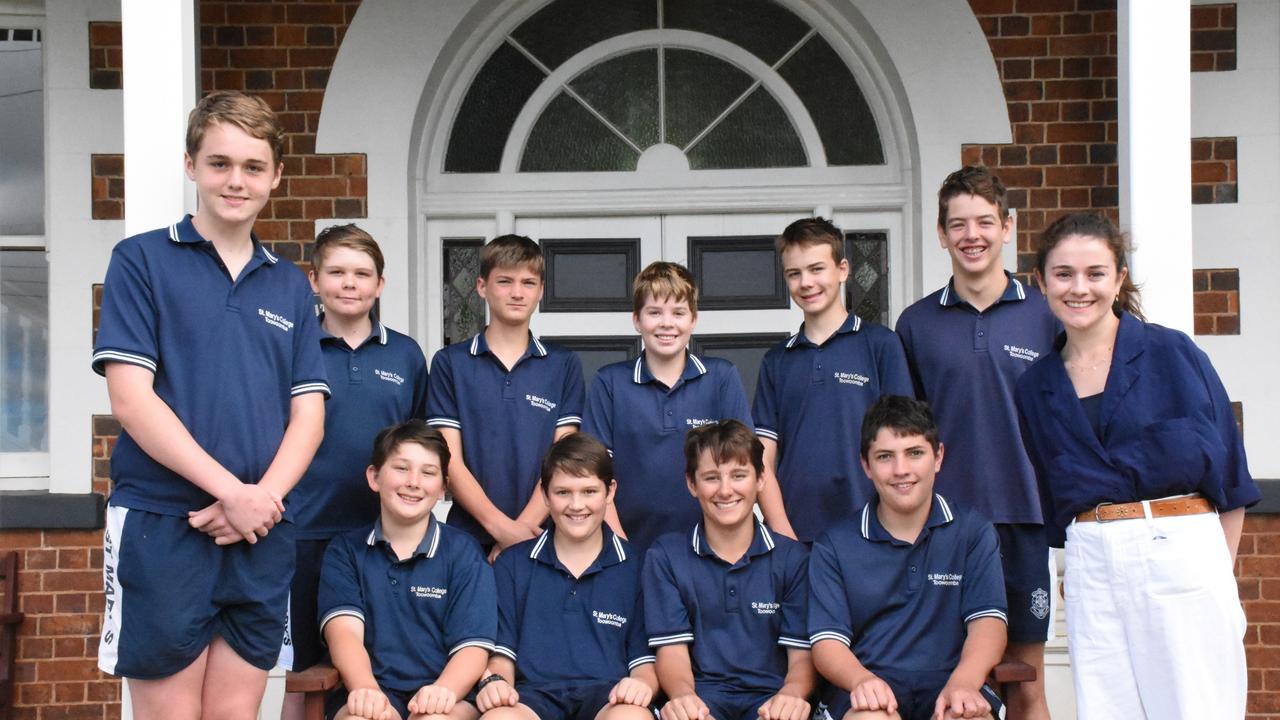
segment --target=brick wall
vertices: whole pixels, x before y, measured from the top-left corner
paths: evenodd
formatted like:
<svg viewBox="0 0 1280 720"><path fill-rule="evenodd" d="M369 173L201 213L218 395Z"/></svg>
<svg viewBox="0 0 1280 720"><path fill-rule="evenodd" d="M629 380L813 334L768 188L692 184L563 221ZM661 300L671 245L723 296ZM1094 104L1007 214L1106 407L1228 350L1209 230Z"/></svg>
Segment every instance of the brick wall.
<svg viewBox="0 0 1280 720"><path fill-rule="evenodd" d="M1236 22L1236 3L1201 5L1192 7L1191 24L1192 28L1191 43L1191 68L1193 72L1215 72L1236 70L1237 29Z"/></svg>
<svg viewBox="0 0 1280 720"><path fill-rule="evenodd" d="M124 220L124 154L93 154L91 158L91 218L97 220Z"/></svg>
<svg viewBox="0 0 1280 720"><path fill-rule="evenodd" d="M1225 269L1198 269L1193 271L1194 331L1196 335L1240 335L1240 311L1239 270L1235 268Z"/></svg>
<svg viewBox="0 0 1280 720"><path fill-rule="evenodd" d="M1237 156L1237 139L1233 137L1204 137L1191 139L1192 179L1192 204L1211 204L1236 203L1238 195Z"/></svg>
<svg viewBox="0 0 1280 720"><path fill-rule="evenodd" d="M89 31L90 89L121 89L123 84L122 55L122 26L120 22L89 22Z"/></svg>
<svg viewBox="0 0 1280 720"><path fill-rule="evenodd" d="M1248 720L1280 720L1280 515L1248 515L1237 561L1237 573L1241 599L1250 622L1245 637L1249 669Z"/></svg>

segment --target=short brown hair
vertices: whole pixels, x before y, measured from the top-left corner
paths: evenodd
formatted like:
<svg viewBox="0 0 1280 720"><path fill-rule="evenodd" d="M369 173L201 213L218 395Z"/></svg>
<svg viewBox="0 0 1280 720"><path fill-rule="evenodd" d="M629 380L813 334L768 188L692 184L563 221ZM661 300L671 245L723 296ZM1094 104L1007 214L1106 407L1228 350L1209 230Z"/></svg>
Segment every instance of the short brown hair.
<svg viewBox="0 0 1280 720"><path fill-rule="evenodd" d="M826 244L831 248L834 260L837 265L845 258L844 233L827 219L820 217L812 217L795 221L788 225L775 241L775 248L779 256L787 249L794 247L807 247Z"/></svg>
<svg viewBox="0 0 1280 720"><path fill-rule="evenodd" d="M697 315L697 306L698 292L693 275L688 269L677 263L656 260L645 268L633 280L633 312L638 315L649 297L659 301L670 298L677 302L687 302L693 315Z"/></svg>
<svg viewBox="0 0 1280 720"><path fill-rule="evenodd" d="M230 123L252 137L266 141L271 148L274 164L278 165L282 162L284 138L284 131L275 113L264 100L259 97L235 91L215 91L203 97L189 115L186 136L186 153L193 159L197 156L207 128L215 123Z"/></svg>
<svg viewBox="0 0 1280 720"><path fill-rule="evenodd" d="M1062 241L1073 236L1091 237L1103 241L1113 254L1117 272L1129 270L1127 258L1131 251L1129 239L1108 217L1099 213L1087 212L1073 212L1059 217L1044 230L1039 239L1036 256L1036 273L1043 288L1048 255ZM1125 275L1113 304L1113 311L1118 313L1123 310L1140 319L1145 319L1140 303L1139 290L1130 271Z"/></svg>
<svg viewBox="0 0 1280 720"><path fill-rule="evenodd" d="M614 471L611 457L603 444L593 436L580 432L567 435L553 444L544 459L541 467L540 484L544 493L548 492L551 480L557 471L578 477L596 476L608 487L614 480Z"/></svg>
<svg viewBox="0 0 1280 720"><path fill-rule="evenodd" d="M446 480L451 456L447 442L439 431L429 426L422 419L413 419L386 427L379 432L374 441L369 463L376 470L380 469L400 446L407 443L418 444L427 450L436 454L440 462L442 475Z"/></svg>
<svg viewBox="0 0 1280 720"><path fill-rule="evenodd" d="M998 208L999 220L1003 223L1009 217L1009 213L1006 188L998 176L984 166L967 165L949 175L944 181L938 192L938 227L944 227L947 220L948 204L951 199L961 195L970 195L982 198Z"/></svg>
<svg viewBox="0 0 1280 720"><path fill-rule="evenodd" d="M710 452L714 461L718 464L734 460L752 465L758 475L763 474L763 445L753 432L740 421L733 419L727 419L692 429L687 433L684 444L686 463L686 476L690 479L694 478L700 457L704 451Z"/></svg>
<svg viewBox="0 0 1280 720"><path fill-rule="evenodd" d="M384 257L378 244L369 233L353 224L328 227L321 231L314 242L312 254L312 263L314 267L322 267L324 259L331 248L344 247L369 255L373 261L378 277L382 277L384 268Z"/></svg>
<svg viewBox="0 0 1280 720"><path fill-rule="evenodd" d="M545 270L544 259L539 245L528 237L512 234L507 234L495 238L482 247L481 254L480 277L487 280L491 272L498 267L511 267L526 266L545 280Z"/></svg>

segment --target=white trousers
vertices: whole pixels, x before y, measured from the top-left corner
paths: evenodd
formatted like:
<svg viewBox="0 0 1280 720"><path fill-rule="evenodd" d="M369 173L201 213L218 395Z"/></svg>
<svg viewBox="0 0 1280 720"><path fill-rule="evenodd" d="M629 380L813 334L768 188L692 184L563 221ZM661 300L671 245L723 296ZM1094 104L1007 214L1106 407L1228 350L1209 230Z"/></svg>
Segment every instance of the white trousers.
<svg viewBox="0 0 1280 720"><path fill-rule="evenodd" d="M1246 623L1221 525L1215 513L1152 519L1147 519L1075 523L1067 529L1065 582L1068 638L1079 720L1206 720L1241 720L1245 713L1247 678L1243 639Z"/></svg>

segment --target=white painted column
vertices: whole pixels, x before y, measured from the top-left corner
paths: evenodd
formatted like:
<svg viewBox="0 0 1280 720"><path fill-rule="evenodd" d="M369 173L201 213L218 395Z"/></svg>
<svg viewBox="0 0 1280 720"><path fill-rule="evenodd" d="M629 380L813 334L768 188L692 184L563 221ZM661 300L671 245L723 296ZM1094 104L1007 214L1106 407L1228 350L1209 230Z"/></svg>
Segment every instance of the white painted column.
<svg viewBox="0 0 1280 720"><path fill-rule="evenodd" d="M194 210L194 187L185 178L182 161L185 144L186 117L196 101L198 89L195 0L121 0L124 79L123 97L126 214L126 236L171 224L185 212Z"/></svg>
<svg viewBox="0 0 1280 720"><path fill-rule="evenodd" d="M1142 302L1149 320L1190 333L1193 329L1191 177L1190 168L1190 0L1120 0L1118 7L1118 58L1120 211L1122 224L1138 249L1131 258L1131 270L1142 289Z"/></svg>

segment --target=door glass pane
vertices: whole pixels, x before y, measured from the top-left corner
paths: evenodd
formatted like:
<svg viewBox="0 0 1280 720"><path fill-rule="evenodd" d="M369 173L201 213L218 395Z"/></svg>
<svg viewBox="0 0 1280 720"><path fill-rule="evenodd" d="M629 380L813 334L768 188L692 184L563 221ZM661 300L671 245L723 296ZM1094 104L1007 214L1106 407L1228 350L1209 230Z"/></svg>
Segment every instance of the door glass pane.
<svg viewBox="0 0 1280 720"><path fill-rule="evenodd" d="M603 311L628 311L632 309L631 282L639 270L640 239L563 239L543 238L541 242L547 269L547 282L541 309L545 312L574 311L596 312Z"/></svg>
<svg viewBox="0 0 1280 720"><path fill-rule="evenodd" d="M814 122L822 141L830 165L878 165L884 163L884 153L874 116L854 77L834 49L819 35L815 35L779 68L779 73L799 96Z"/></svg>
<svg viewBox="0 0 1280 720"><path fill-rule="evenodd" d="M0 452L48 452L48 264L43 250L0 250Z"/></svg>
<svg viewBox="0 0 1280 720"><path fill-rule="evenodd" d="M697 31L727 40L749 51L771 66L799 41L809 29L804 21L777 3L769 0L663 0L665 27Z"/></svg>
<svg viewBox="0 0 1280 720"><path fill-rule="evenodd" d="M520 167L521 172L584 171L635 171L638 154L576 100L562 91L549 104L537 121L529 136Z"/></svg>
<svg viewBox="0 0 1280 720"><path fill-rule="evenodd" d="M42 54L39 31L31 29L0 29L0 188L0 235L44 235L43 92Z"/></svg>
<svg viewBox="0 0 1280 720"><path fill-rule="evenodd" d="M665 54L666 129L667 142L682 149L707 127L744 92L752 85L753 79L747 73L725 61L707 54L684 49L666 49Z"/></svg>
<svg viewBox="0 0 1280 720"><path fill-rule="evenodd" d="M766 236L749 237L689 237L689 267L699 288L699 309L723 309L730 310L786 308L789 302L772 237Z"/></svg>
<svg viewBox="0 0 1280 720"><path fill-rule="evenodd" d="M789 167L801 167L807 165L807 158L802 144L787 114L772 95L763 87L759 87L687 153L690 167L694 169L731 169Z"/></svg>
<svg viewBox="0 0 1280 720"><path fill-rule="evenodd" d="M476 292L475 288L480 269L480 251L484 242L482 238L444 239L442 265L444 272L443 299L443 338L445 345L462 341L482 331L485 324L485 303Z"/></svg>
<svg viewBox="0 0 1280 720"><path fill-rule="evenodd" d="M864 320L889 326L888 241L886 231L846 232L846 254L850 267L850 274L846 286L846 307Z"/></svg>
<svg viewBox="0 0 1280 720"><path fill-rule="evenodd" d="M642 150L659 142L658 123L658 104L657 49L650 49L629 53L600 63L586 70L570 82L570 87Z"/></svg>
<svg viewBox="0 0 1280 720"><path fill-rule="evenodd" d="M515 48L504 42L490 57L473 81L454 122L445 161L445 172L497 172L500 167L502 153L510 131L521 109L545 77L544 73Z"/></svg>
<svg viewBox="0 0 1280 720"><path fill-rule="evenodd" d="M690 344L695 354L723 358L733 363L740 376L749 402L754 398L760 365L764 356L771 347L788 337L788 333L760 333L756 334L732 334L695 336Z"/></svg>

